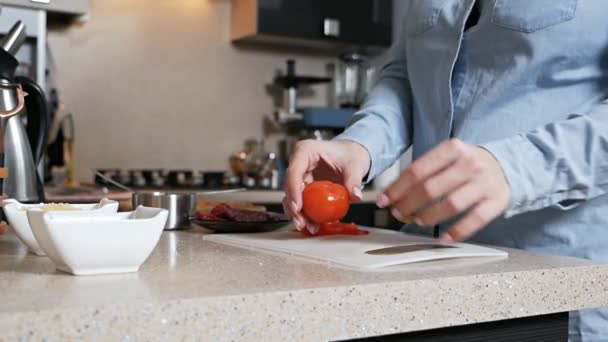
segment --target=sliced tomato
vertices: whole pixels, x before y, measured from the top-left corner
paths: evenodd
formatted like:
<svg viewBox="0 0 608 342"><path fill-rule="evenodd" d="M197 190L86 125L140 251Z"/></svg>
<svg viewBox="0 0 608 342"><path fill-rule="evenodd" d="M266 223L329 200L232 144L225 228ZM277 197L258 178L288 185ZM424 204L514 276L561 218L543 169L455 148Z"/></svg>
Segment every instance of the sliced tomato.
<svg viewBox="0 0 608 342"><path fill-rule="evenodd" d="M370 233L368 231L359 229L357 225L353 224L349 224L340 222L333 222L329 223L325 223L320 225L318 234L312 234L307 230L305 229L299 232L306 236L316 236L339 235L366 235Z"/></svg>

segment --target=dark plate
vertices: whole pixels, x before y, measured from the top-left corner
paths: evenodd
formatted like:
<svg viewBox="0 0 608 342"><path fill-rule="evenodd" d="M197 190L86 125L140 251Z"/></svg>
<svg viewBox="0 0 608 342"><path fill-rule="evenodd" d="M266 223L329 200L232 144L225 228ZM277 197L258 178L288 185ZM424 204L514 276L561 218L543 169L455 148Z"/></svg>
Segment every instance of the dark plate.
<svg viewBox="0 0 608 342"><path fill-rule="evenodd" d="M266 232L276 230L289 224L290 220L257 222L245 222L223 221L202 220L192 217L191 222L218 233L245 233Z"/></svg>

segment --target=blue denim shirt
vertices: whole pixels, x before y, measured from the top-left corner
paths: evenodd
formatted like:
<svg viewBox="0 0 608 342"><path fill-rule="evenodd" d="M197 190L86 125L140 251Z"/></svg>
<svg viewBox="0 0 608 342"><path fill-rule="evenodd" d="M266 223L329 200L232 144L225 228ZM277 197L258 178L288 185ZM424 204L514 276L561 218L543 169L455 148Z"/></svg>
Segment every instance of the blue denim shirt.
<svg viewBox="0 0 608 342"><path fill-rule="evenodd" d="M511 203L504 216L495 220L472 239L478 242L608 262L608 109L608 1L594 0L481 0L479 23L464 32L465 22L474 5L474 0L410 0L408 12L402 19L403 26L392 50L392 59L382 70L378 83L346 131L336 138L357 141L370 151L372 162L369 176L373 177L389 166L411 145L415 159L451 136L489 149L501 164L512 190ZM608 308L571 313L569 338L573 341L608 341Z"/></svg>

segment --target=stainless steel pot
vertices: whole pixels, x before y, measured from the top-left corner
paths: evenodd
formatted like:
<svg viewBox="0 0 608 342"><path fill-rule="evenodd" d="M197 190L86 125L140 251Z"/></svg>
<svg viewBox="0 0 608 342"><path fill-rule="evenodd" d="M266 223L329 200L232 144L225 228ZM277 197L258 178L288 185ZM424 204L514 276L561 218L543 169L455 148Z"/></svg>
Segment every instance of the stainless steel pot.
<svg viewBox="0 0 608 342"><path fill-rule="evenodd" d="M169 213L166 225L165 230L185 229L190 228L190 218L193 214L196 208L197 195L194 193L177 193L155 192L134 192L132 196L133 209L140 205L148 207L154 207L167 209Z"/></svg>
<svg viewBox="0 0 608 342"><path fill-rule="evenodd" d="M96 175L109 183L114 185L124 190L132 193L132 208L134 209L141 205L147 207L154 207L167 209L169 213L166 225L165 230L185 229L190 227L190 219L194 214L196 207L198 195L209 195L224 194L244 191L244 188L240 188L199 192L166 192L144 191L135 191L128 187L114 180L97 170L92 170Z"/></svg>

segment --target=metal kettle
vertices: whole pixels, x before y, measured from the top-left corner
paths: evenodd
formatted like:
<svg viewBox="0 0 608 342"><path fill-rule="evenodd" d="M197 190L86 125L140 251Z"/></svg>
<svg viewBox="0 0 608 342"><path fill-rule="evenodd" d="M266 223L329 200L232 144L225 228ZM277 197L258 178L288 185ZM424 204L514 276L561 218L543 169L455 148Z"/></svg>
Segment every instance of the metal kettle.
<svg viewBox="0 0 608 342"><path fill-rule="evenodd" d="M8 169L8 178L3 180L2 193L23 203L37 203L45 200L43 185L37 169L45 151L49 121L47 104L43 90L31 79L22 76L14 77L18 62L14 56L25 40L25 27L21 22L17 22L0 44L0 165Z"/></svg>

